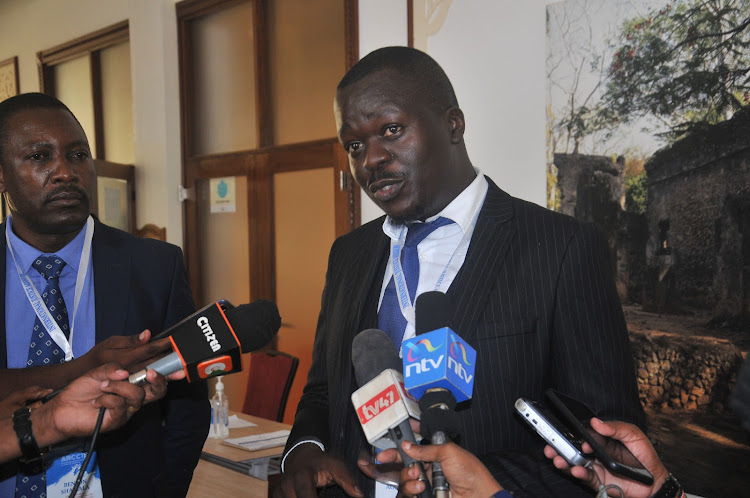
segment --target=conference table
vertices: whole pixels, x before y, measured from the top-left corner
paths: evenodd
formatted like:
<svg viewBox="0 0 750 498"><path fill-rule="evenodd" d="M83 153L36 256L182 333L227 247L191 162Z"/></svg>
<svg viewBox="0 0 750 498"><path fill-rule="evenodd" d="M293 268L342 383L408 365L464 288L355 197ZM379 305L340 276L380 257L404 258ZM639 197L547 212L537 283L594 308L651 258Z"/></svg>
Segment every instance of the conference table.
<svg viewBox="0 0 750 498"><path fill-rule="evenodd" d="M217 439L208 438L204 444L201 458L195 470L187 498L203 498L211 496L268 497L267 474L278 473L278 461L283 451L283 445L250 451L246 449L228 445ZM229 428L229 439L239 438L291 429L289 425L266 419L237 412L230 411L230 416L234 415L243 420L251 422L256 426L243 428Z"/></svg>

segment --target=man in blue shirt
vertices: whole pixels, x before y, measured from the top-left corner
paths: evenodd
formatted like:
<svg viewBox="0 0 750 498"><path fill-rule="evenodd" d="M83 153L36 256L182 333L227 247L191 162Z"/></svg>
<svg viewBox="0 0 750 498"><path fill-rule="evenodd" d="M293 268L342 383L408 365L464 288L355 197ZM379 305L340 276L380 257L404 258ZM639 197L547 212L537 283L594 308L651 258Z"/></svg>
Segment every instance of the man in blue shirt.
<svg viewBox="0 0 750 498"><path fill-rule="evenodd" d="M11 211L6 223L0 225L0 328L0 397L32 384L57 389L99 365L113 360L133 372L169 347L164 341L149 344L150 331L159 332L195 311L180 248L152 239L141 239L102 224L90 216L91 189L95 187L96 175L86 136L75 116L57 99L40 93L21 94L0 103L0 188ZM142 409L126 427L102 437L96 446L103 496L185 496L207 432L210 416L205 385L192 385L182 381L171 385L165 399ZM15 469L3 467L3 477L12 476L0 485L0 497L14 496Z"/></svg>

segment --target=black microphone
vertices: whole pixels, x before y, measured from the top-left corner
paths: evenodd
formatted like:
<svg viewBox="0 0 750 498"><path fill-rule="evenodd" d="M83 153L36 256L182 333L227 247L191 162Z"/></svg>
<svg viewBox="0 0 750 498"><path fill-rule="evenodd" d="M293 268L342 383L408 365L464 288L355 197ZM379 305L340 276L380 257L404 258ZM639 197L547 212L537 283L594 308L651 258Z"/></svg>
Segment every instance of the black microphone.
<svg viewBox="0 0 750 498"><path fill-rule="evenodd" d="M455 409L457 403L456 396L470 397L473 384L473 369L467 366L472 375L465 378L471 387L462 386L463 392L452 382L447 382L444 376L440 374L422 383L420 387L424 389L419 401L421 416L421 424L420 428L422 436L430 440L433 445L445 444L449 439L457 442L460 432L460 421ZM459 336L453 332L452 319L453 306L450 298L442 292L432 291L419 295L415 303L416 341L419 337L434 331L447 330L448 334L437 334L447 336L454 334L453 341ZM433 462L432 475L435 498L443 498L450 496L450 486L442 471L439 462ZM449 357L457 352L452 346L445 349ZM465 376L460 376L459 381L463 381ZM450 360L445 360L446 369L447 365ZM454 358L454 364L458 364Z"/></svg>
<svg viewBox="0 0 750 498"><path fill-rule="evenodd" d="M433 439L433 435L438 432L443 433L438 435L444 442L446 437L456 441L459 435L459 424L458 417L454 410L457 403L451 384L446 382L426 382L426 389L419 399L420 409L422 413L421 428L422 437ZM453 305L449 297L444 293L437 291L430 291L419 295L415 304L415 316L417 337L439 329L447 328L453 331L452 320Z"/></svg>
<svg viewBox="0 0 750 498"><path fill-rule="evenodd" d="M368 329L355 336L352 345L352 360L356 379L360 387L352 396L352 401L368 441L377 447L386 448L381 443L386 433L390 438L391 444L395 444L406 466L418 465L421 474L420 478L425 484L426 488L419 496L423 498L432 498L432 491L422 464L407 455L401 446L402 441L416 442L409 420L411 414L416 415L416 403L408 395L403 386L402 365L396 348L391 340L383 331L376 329Z"/></svg>
<svg viewBox="0 0 750 498"><path fill-rule="evenodd" d="M269 343L280 328L281 321L277 307L272 301L259 300L233 308L225 300L210 304L155 337L169 337L173 347L173 352L149 365L140 371L129 376L129 382L140 386L146 383L146 371L152 369L164 376L185 369L187 381L192 382L197 379L206 379L215 376L238 372L242 369L241 354L257 350Z"/></svg>

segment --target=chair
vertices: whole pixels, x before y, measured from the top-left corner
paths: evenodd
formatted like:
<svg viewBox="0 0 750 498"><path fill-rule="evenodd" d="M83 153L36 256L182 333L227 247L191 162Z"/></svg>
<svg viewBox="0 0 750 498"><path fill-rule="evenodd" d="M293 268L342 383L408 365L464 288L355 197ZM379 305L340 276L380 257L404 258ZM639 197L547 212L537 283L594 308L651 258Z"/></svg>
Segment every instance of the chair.
<svg viewBox="0 0 750 498"><path fill-rule="evenodd" d="M246 396L242 409L243 413L281 422L283 418L288 397L299 363L299 359L291 355L278 351L271 350L252 353Z"/></svg>

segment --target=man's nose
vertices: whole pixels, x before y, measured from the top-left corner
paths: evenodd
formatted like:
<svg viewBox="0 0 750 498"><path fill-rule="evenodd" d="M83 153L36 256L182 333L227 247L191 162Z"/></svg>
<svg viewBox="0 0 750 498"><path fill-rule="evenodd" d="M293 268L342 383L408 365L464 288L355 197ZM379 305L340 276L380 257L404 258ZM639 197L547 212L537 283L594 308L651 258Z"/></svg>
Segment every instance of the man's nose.
<svg viewBox="0 0 750 498"><path fill-rule="evenodd" d="M64 182L77 181L78 177L78 174L71 163L70 159L62 155L57 155L53 161L50 175L53 182Z"/></svg>
<svg viewBox="0 0 750 498"><path fill-rule="evenodd" d="M393 156L389 149L383 144L381 140L373 139L367 145L367 149L366 158L364 166L369 170L375 170L388 163L393 159Z"/></svg>

